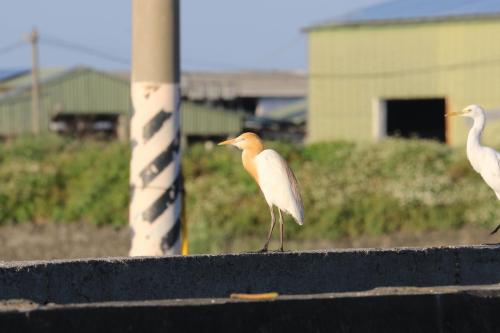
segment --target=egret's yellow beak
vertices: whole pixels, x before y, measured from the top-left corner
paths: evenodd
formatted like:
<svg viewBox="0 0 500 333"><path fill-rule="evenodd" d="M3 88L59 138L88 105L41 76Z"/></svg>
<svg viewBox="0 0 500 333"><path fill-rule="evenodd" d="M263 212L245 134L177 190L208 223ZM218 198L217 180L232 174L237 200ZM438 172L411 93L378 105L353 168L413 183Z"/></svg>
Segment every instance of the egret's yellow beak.
<svg viewBox="0 0 500 333"><path fill-rule="evenodd" d="M231 145L235 143L236 139L231 139L218 143L218 145Z"/></svg>
<svg viewBox="0 0 500 333"><path fill-rule="evenodd" d="M468 110L460 110L462 111L458 111L450 112L445 114L446 117L459 116L464 114L468 112Z"/></svg>

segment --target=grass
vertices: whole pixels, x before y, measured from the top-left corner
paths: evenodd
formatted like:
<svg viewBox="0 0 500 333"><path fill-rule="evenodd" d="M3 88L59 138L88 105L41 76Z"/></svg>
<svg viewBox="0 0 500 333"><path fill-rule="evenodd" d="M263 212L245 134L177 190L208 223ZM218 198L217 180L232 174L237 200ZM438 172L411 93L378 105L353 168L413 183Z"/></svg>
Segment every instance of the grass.
<svg viewBox="0 0 500 333"><path fill-rule="evenodd" d="M466 225L494 226L499 219L498 203L494 194L468 164L463 148L456 149L431 141L391 139L375 144L356 144L348 142L323 143L300 147L279 143L269 144L285 156L294 170L301 186L305 209L305 225L300 227L287 218L286 234L298 240L335 239L346 236L355 237L362 234L379 235L397 231L411 231L456 229ZM25 137L0 145L0 223L50 222L65 223L80 221L102 225L122 226L127 224L129 192L128 187L128 166L130 154L128 145L120 142L78 141L51 136L39 138ZM195 145L184 152L183 165L186 180L187 208L192 252L213 251L239 239L265 237L269 221L267 206L257 186L241 167L240 153L234 149L225 147L206 148L202 145Z"/></svg>

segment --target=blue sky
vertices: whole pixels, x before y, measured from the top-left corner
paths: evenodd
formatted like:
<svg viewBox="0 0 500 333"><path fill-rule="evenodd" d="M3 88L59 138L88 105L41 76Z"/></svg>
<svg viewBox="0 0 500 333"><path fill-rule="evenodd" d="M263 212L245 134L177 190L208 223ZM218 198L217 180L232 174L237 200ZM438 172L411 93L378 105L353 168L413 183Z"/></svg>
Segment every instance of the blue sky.
<svg viewBox="0 0 500 333"><path fill-rule="evenodd" d="M286 69L305 70L307 65L306 35L299 30L303 27L369 5L381 2L383 0L255 0L251 1L231 0L181 0L181 65L184 70ZM18 0L4 2L0 8L0 69L13 68L26 68L30 66L30 51L27 43L7 52L8 47L18 42L34 27L38 28L41 36L40 51L41 65L47 67L86 65L104 69L128 69L130 56L131 9L130 0L93 0L79 1L57 0ZM73 43L104 54L97 56L71 50ZM113 59L105 59L107 54Z"/></svg>

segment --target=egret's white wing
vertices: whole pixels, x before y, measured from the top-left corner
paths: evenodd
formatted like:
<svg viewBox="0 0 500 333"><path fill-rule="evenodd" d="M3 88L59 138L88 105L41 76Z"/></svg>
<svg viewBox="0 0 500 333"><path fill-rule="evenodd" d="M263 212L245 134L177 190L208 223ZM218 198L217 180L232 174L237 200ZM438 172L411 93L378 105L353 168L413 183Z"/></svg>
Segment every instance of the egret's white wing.
<svg viewBox="0 0 500 333"><path fill-rule="evenodd" d="M496 195L498 200L500 200L500 155L499 153L495 151L496 152L497 170L495 174L496 175L496 179L491 186L488 182L488 185L490 185L494 191Z"/></svg>
<svg viewBox="0 0 500 333"><path fill-rule="evenodd" d="M493 149L489 147L480 147L482 148L477 155L477 159L480 165L480 172L479 172L484 180L493 190L500 200L500 154Z"/></svg>
<svg viewBox="0 0 500 333"><path fill-rule="evenodd" d="M495 184L492 185L494 186L491 186L495 193L498 199L500 200L500 153L499 153L496 151L495 150L496 156L496 163L497 161L496 167L497 165L495 176L496 174L496 179Z"/></svg>
<svg viewBox="0 0 500 333"><path fill-rule="evenodd" d="M267 202L270 205L274 205L293 216L297 223L303 225L304 211L297 181L293 173L283 158L275 151L271 149L267 149L259 153L255 158L257 169L259 184Z"/></svg>
<svg viewBox="0 0 500 333"><path fill-rule="evenodd" d="M496 176L500 179L500 172L499 153L493 149L489 147L482 147L479 155L480 157L481 170L480 174L487 173Z"/></svg>

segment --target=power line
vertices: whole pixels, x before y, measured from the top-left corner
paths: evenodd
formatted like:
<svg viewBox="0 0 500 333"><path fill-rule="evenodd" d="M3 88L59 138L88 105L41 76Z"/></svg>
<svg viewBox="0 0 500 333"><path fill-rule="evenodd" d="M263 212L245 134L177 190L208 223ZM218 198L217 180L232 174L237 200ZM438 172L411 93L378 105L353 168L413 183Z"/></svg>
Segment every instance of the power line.
<svg viewBox="0 0 500 333"><path fill-rule="evenodd" d="M184 64L188 64L194 65L195 68L196 66L197 65L202 66L206 66L217 67L218 69L229 70L240 70L246 68L240 64L231 63L227 62L215 61L211 60L194 58L187 57L185 58L181 58L181 62L184 66Z"/></svg>
<svg viewBox="0 0 500 333"><path fill-rule="evenodd" d="M85 54L107 60L112 62L129 65L130 63L130 59L116 56L106 53L91 47L57 38L53 37L49 37L43 34L40 38L41 42L47 45L64 49Z"/></svg>
<svg viewBox="0 0 500 333"><path fill-rule="evenodd" d="M294 36L281 45L273 49L267 50L268 52L258 57L252 61L253 67L248 65L244 66L240 64L236 64L227 62L216 61L204 59L198 59L187 57L181 59L182 63L198 65L204 65L214 67L225 70L235 70L233 71L250 69L259 67L259 65L266 65L268 66L285 53L294 47L305 38L300 34Z"/></svg>
<svg viewBox="0 0 500 333"><path fill-rule="evenodd" d="M44 34L40 36L40 42L47 45L68 50L75 52L82 53L93 56L110 61L122 64L130 65L130 59L109 54L88 46L77 43L72 42L56 37ZM182 60L183 62L203 64L225 68L243 68L239 65L207 60L205 59L183 58Z"/></svg>
<svg viewBox="0 0 500 333"><path fill-rule="evenodd" d="M0 55L2 55L10 52L25 45L23 41L19 41L14 43L0 47Z"/></svg>
<svg viewBox="0 0 500 333"><path fill-rule="evenodd" d="M303 34L299 34L295 35L285 43L280 46L257 58L255 62L259 64L267 63L268 64L277 58L284 53L288 51L294 47L301 41L305 38Z"/></svg>
<svg viewBox="0 0 500 333"><path fill-rule="evenodd" d="M500 57L494 57L496 58L491 58L473 61L449 64L431 66L416 68L411 68L400 70L373 72L358 72L344 73L340 72L322 73L310 73L308 76L312 78L327 78L350 79L386 78L406 76L433 73L445 71L450 71L481 67L491 65L500 64Z"/></svg>

